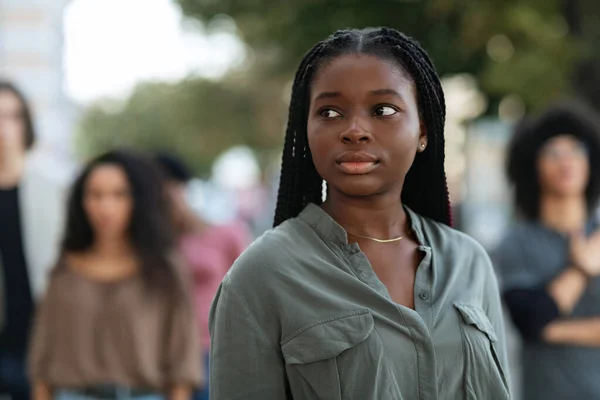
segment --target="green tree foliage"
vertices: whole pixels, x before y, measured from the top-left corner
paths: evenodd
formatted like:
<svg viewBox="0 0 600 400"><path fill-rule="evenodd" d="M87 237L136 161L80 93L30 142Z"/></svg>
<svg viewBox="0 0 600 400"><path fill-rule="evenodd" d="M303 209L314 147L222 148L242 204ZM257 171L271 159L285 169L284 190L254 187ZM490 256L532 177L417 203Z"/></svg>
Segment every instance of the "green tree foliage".
<svg viewBox="0 0 600 400"><path fill-rule="evenodd" d="M125 104L106 102L92 107L86 112L80 125L77 140L78 148L84 157L89 157L116 146L133 147L151 151L158 150L170 150L179 154L200 174L209 173L211 164L219 154L236 144L244 144L256 149L268 150L280 147L278 133L283 129L284 103L277 85L275 97L269 84L257 85L247 83L235 76L225 80L216 82L202 79L188 79L178 83L149 83L138 86Z"/></svg>
<svg viewBox="0 0 600 400"><path fill-rule="evenodd" d="M483 89L493 100L508 94L518 94L530 108L537 108L570 91L571 72L581 50L569 33L568 26L563 15L563 2L558 0L295 0L281 1L263 0L178 0L187 15L207 22L222 13L234 18L244 39L253 48L277 55L272 70L289 76L304 53L315 43L336 30L348 27L391 26L417 38L434 59L437 69L442 75L460 72L471 73L477 77Z"/></svg>
<svg viewBox="0 0 600 400"><path fill-rule="evenodd" d="M573 91L573 76L577 76L580 88L598 99L600 75L592 63L587 75L574 73L583 58L593 56L596 46L584 46L585 38L600 38L600 30L588 11L597 6L594 0L283 0L177 0L188 17L207 23L208 30L222 18L234 18L239 36L249 45L251 55L244 68L217 82L200 79L188 79L177 84L151 83L139 86L125 104L94 106L86 113L80 129L79 146L85 155L91 155L116 145L128 145L148 149L167 148L178 152L200 173L206 173L219 153L233 145L245 144L258 151L264 160L279 150L283 136L289 85L299 60L312 45L338 29L384 25L396 28L418 39L431 55L441 75L466 72L475 76L491 103L488 113L495 114L498 101L507 94L517 94L531 111Z"/></svg>

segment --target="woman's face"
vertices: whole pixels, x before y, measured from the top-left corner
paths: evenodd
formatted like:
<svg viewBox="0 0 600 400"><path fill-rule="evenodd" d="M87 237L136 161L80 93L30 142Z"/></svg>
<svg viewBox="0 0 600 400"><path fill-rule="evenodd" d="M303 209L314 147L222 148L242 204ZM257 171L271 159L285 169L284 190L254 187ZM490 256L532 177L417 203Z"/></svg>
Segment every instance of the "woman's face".
<svg viewBox="0 0 600 400"><path fill-rule="evenodd" d="M328 184L330 195L336 192L345 196L358 197L377 195L392 192L400 194L405 177L413 162L417 152L421 150L421 144L426 144L426 133L420 122L414 81L403 68L374 56L350 54L338 57L327 63L316 75L310 93L310 104L307 127L309 145L317 171Z"/></svg>
<svg viewBox="0 0 600 400"><path fill-rule="evenodd" d="M89 175L84 188L83 206L96 237L107 239L114 239L121 238L127 235L127 231L130 223L134 205L130 184L126 174L121 167L116 165L107 164L97 166Z"/></svg>
<svg viewBox="0 0 600 400"><path fill-rule="evenodd" d="M186 197L187 189L186 184L173 180L166 182L166 188L170 203L170 213L174 222L177 227L183 227L188 221L191 211Z"/></svg>
<svg viewBox="0 0 600 400"><path fill-rule="evenodd" d="M587 150L581 142L571 135L559 135L547 141L540 151L537 161L538 175L542 194L561 197L572 196L580 196L584 195L589 179L589 162Z"/></svg>
<svg viewBox="0 0 600 400"><path fill-rule="evenodd" d="M0 154L10 152L25 152L25 121L23 115L23 105L17 96L9 90L0 90Z"/></svg>

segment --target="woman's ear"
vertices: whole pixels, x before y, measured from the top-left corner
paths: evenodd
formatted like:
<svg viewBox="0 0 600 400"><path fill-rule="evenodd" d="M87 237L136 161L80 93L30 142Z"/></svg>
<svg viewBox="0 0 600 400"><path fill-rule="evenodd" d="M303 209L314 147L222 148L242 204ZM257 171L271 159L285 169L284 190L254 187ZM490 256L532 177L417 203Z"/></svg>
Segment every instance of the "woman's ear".
<svg viewBox="0 0 600 400"><path fill-rule="evenodd" d="M427 130L425 125L421 122L420 123L420 132L418 142L417 152L422 152L426 149L428 140L427 139Z"/></svg>

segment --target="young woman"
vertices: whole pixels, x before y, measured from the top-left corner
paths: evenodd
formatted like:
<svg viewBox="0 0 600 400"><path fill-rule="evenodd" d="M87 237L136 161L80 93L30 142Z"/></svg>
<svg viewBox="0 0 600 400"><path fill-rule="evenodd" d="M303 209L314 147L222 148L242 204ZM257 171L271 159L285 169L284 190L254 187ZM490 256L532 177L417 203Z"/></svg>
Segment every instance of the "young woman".
<svg viewBox="0 0 600 400"><path fill-rule="evenodd" d="M199 349L195 318L184 282L172 257L173 242L162 183L152 163L132 153L113 151L101 156L90 163L75 183L68 206L68 218L61 257L52 275L49 289L37 315L30 351L30 373L34 388L34 399L87 399L92 398L189 399L192 388L200 383L201 373L197 357Z"/></svg>
<svg viewBox="0 0 600 400"><path fill-rule="evenodd" d="M451 218L444 168L444 95L432 62L416 42L392 28L340 31L316 45L302 60L293 85L274 228L253 244L236 262L221 285L211 313L211 399L373 399L509 399L506 372L504 333L499 295L491 264L483 248L470 238L450 228ZM323 180L327 183L326 201L322 201Z"/></svg>
<svg viewBox="0 0 600 400"><path fill-rule="evenodd" d="M210 307L221 281L233 263L250 242L250 235L242 224L232 224L217 226L210 224L198 217L186 199L187 186L192 177L191 173L183 162L173 155L163 153L158 155L155 159L166 177L167 188L171 199L171 215L175 223L179 240L179 250L182 259L190 270L193 283L193 294L202 347L198 358L206 369L205 384L203 388L194 393L194 400L209 400L208 371L210 341L208 325Z"/></svg>
<svg viewBox="0 0 600 400"><path fill-rule="evenodd" d="M517 207L522 218L508 233L496 253L495 262L501 278L504 298L516 327L524 339L522 357L522 398L527 400L580 399L600 398L600 279L600 230L594 212L600 193L600 126L596 116L580 103L563 103L553 106L541 115L519 124L509 148L508 163L508 175L515 187Z"/></svg>

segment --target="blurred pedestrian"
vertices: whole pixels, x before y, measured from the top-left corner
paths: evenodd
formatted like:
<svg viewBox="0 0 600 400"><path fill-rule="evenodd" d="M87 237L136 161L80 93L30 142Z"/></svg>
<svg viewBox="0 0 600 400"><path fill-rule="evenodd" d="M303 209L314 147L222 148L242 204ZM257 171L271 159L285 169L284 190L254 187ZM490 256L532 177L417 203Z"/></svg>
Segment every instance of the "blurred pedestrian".
<svg viewBox="0 0 600 400"><path fill-rule="evenodd" d="M26 374L25 362L30 323L34 308L34 301L44 290L47 273L56 256L61 230L64 189L59 182L55 182L32 167L27 156L35 141L35 132L29 105L20 91L11 83L0 80L0 284L0 394L9 394L13 400L30 399L30 389Z"/></svg>
<svg viewBox="0 0 600 400"><path fill-rule="evenodd" d="M176 224L182 260L191 271L193 280L193 292L203 352L198 354L198 359L206 369L205 387L195 393L194 400L208 400L209 396L208 377L208 371L210 340L208 328L209 311L214 297L223 278L233 263L250 242L250 235L243 223L232 223L224 225L213 225L205 221L195 213L186 196L188 185L192 178L192 174L182 160L172 154L162 153L156 156L156 160L166 176L167 185L171 200L171 215Z"/></svg>
<svg viewBox="0 0 600 400"><path fill-rule="evenodd" d="M503 296L515 326L523 337L522 368L523 400L600 399L600 274L600 230L594 212L600 193L600 126L597 116L585 106L570 101L555 105L536 117L531 117L518 125L509 147L507 169L509 179L514 185L520 221L510 230L496 252L495 259L503 290Z"/></svg>
<svg viewBox="0 0 600 400"><path fill-rule="evenodd" d="M339 31L313 47L301 62L292 89L274 229L263 235L237 260L220 287L211 312L211 399L428 399L508 399L504 333L500 299L492 265L484 249L472 239L450 228L450 204L444 169L444 96L437 73L425 51L412 39L391 28ZM323 180L327 183L326 201L322 202Z"/></svg>
<svg viewBox="0 0 600 400"><path fill-rule="evenodd" d="M90 162L75 183L68 206L68 218L61 256L53 273L47 294L38 311L30 351L30 370L36 400L55 398L60 400L107 399L189 399L194 386L201 384L201 366L198 362L199 344L193 309L182 273L174 255L174 237L168 216L167 203L159 173L153 163L131 152L111 151Z"/></svg>

